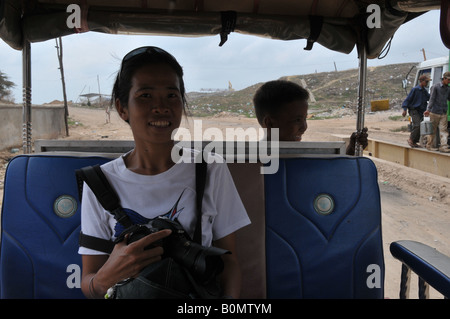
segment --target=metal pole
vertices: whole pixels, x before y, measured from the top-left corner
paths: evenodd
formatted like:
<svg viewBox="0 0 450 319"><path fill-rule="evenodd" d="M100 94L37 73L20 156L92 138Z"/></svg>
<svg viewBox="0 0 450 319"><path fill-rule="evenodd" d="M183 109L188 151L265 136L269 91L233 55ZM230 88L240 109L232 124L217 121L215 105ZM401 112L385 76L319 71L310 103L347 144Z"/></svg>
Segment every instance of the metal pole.
<svg viewBox="0 0 450 319"><path fill-rule="evenodd" d="M367 59L366 50L364 44L358 44L359 69L358 90L357 120L356 130L358 134L361 133L364 127L365 104L366 102L366 85L367 63ZM363 156L363 151L362 147L356 139L355 152L355 156Z"/></svg>
<svg viewBox="0 0 450 319"><path fill-rule="evenodd" d="M31 139L32 135L31 112L31 47L29 41L25 40L23 48L22 64L23 70L23 133L23 153L28 154L32 152Z"/></svg>
<svg viewBox="0 0 450 319"><path fill-rule="evenodd" d="M409 297L410 282L411 276L411 271L409 267L402 263L401 274L400 290L399 297L401 299L408 299Z"/></svg>
<svg viewBox="0 0 450 319"><path fill-rule="evenodd" d="M450 121L450 101L447 101L447 107L448 105L447 112L447 119L449 123ZM449 58L448 69L450 72L450 49L449 52ZM450 142L450 134L449 137L448 142ZM450 125L448 127L450 130Z"/></svg>

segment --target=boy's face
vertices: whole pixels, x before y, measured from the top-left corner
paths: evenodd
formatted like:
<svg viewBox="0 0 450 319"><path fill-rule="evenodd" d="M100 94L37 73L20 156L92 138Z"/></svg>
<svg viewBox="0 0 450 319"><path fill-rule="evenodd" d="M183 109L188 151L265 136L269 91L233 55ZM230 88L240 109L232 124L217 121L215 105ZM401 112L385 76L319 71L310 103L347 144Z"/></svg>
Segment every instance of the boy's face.
<svg viewBox="0 0 450 319"><path fill-rule="evenodd" d="M279 141L301 141L303 135L307 128L307 124L306 120L307 116L308 105L307 101L301 100L296 100L294 101L283 105L279 114L275 116L267 116L265 121L265 125L268 129L273 128L279 128Z"/></svg>

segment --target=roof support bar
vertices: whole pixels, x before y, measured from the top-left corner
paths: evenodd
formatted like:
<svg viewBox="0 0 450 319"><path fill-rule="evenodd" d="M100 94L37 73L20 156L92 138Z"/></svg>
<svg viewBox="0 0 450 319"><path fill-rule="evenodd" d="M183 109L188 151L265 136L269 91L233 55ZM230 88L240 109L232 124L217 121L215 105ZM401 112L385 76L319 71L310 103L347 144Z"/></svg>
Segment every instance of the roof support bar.
<svg viewBox="0 0 450 319"><path fill-rule="evenodd" d="M236 24L237 15L236 11L222 11L221 14L222 28L220 34L220 35L221 40L219 44L220 48L227 40L229 34L234 31Z"/></svg>
<svg viewBox="0 0 450 319"><path fill-rule="evenodd" d="M31 140L32 134L31 106L31 46L29 41L25 40L24 39L24 43L22 55L22 64L23 72L22 76L23 80L23 131L22 135L23 143L23 153L28 154L32 152Z"/></svg>
<svg viewBox="0 0 450 319"><path fill-rule="evenodd" d="M358 94L357 117L357 122L356 129L358 134L361 133L364 127L364 122L366 99L366 85L367 63L367 59L366 48L363 42L357 45L358 50L359 67L358 90ZM356 139L355 152L355 156L362 156L363 152L362 146L358 143L358 139Z"/></svg>

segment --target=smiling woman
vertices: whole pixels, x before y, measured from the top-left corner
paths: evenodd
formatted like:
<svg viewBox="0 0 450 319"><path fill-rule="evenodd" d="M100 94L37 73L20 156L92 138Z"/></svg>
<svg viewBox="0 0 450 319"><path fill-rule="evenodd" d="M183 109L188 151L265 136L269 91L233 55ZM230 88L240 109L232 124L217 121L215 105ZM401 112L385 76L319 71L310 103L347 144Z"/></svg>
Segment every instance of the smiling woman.
<svg viewBox="0 0 450 319"><path fill-rule="evenodd" d="M117 159L101 166L101 170L118 194L125 218L138 221L140 226L152 228L150 233L135 241L128 240L133 236L132 227L120 227L121 218L115 219L114 213L105 212L92 190L85 184L83 189L81 213L81 228L84 235L116 242L111 254L104 254L95 247L80 246L79 252L82 256L83 268L81 288L86 296L93 298L102 297L116 284L126 279L140 276L141 271L167 265L167 255L171 254L172 246L167 246L182 229L189 238L197 239L196 230L201 229L197 243L217 253L216 258L228 250L233 254L222 255L223 267L216 268L220 274L221 289L216 297L227 296L238 297L240 290L240 273L235 252L235 231L250 223L227 166L222 160L206 164L206 179L201 213L197 211L196 167L194 163L175 163L172 159L173 140L172 132L179 127L186 103L182 69L174 57L165 51L155 47L144 47L133 50L124 57L113 88L112 100L121 118L129 124L134 137L135 148ZM159 228L154 224L161 220L170 221L178 226L173 235L171 229ZM190 153L195 156L192 150L182 150ZM172 273L172 268L162 270ZM182 281L177 277L173 282ZM199 293L192 288L191 293Z"/></svg>

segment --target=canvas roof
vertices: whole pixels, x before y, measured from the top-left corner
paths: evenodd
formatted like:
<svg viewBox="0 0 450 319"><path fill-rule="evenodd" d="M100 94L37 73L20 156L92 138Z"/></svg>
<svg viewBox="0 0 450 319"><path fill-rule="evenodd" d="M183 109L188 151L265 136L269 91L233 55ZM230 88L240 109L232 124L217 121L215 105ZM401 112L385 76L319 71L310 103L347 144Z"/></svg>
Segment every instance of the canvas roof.
<svg viewBox="0 0 450 319"><path fill-rule="evenodd" d="M0 37L14 49L21 50L25 39L32 43L51 39L56 37L91 31L115 34L149 34L187 36L203 36L220 35L217 43L226 41L228 32L235 32L284 40L310 39L311 44L317 42L329 49L349 54L357 43L366 43L367 58L375 58L399 27L404 23L427 11L440 8L441 0L392 0L376 1L354 0L228 0L224 1L210 0L32 0L25 1L15 0L1 0L0 5ZM81 28L68 28L67 20L72 11L66 12L69 4L77 4L81 8ZM367 10L368 5L376 3L380 9L381 28L367 28L367 18L372 12Z"/></svg>

